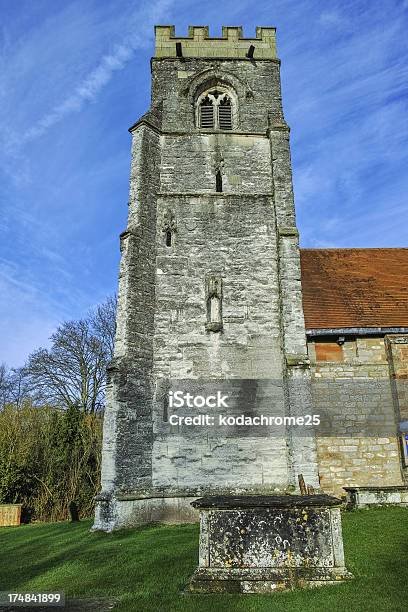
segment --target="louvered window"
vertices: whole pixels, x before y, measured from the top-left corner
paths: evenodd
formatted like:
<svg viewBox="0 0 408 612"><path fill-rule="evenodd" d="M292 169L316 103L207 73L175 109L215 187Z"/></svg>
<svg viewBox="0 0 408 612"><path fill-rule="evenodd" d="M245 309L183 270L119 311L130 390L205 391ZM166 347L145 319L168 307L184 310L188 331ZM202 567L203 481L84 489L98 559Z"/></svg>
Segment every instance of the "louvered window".
<svg viewBox="0 0 408 612"><path fill-rule="evenodd" d="M233 130L233 103L230 95L226 92L219 89L214 89L203 94L198 103L198 124L200 128L206 129L229 130Z"/></svg>
<svg viewBox="0 0 408 612"><path fill-rule="evenodd" d="M200 106L200 128L214 128L214 107L212 102L207 96L203 101Z"/></svg>
<svg viewBox="0 0 408 612"><path fill-rule="evenodd" d="M220 130L232 130L232 109L230 101L226 96L220 103L218 107L218 121Z"/></svg>

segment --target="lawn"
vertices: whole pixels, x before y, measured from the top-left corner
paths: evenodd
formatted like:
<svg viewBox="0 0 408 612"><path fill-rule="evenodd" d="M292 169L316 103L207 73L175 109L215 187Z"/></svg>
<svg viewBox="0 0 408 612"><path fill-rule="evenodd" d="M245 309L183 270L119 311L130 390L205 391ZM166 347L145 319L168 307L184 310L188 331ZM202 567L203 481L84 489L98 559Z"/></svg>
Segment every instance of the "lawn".
<svg viewBox="0 0 408 612"><path fill-rule="evenodd" d="M125 610L145 612L198 612L331 611L406 611L408 598L408 509L390 507L382 509L362 510L343 514L343 527L347 568L356 576L352 582L315 589L263 596L251 595L183 595L183 588L197 563L198 529L196 525L168 526L158 525L108 534L88 532L92 522L23 525L18 528L1 528L0 533L0 590L11 590L15 592L64 590L67 597L84 598L114 598L120 600L115 610Z"/></svg>

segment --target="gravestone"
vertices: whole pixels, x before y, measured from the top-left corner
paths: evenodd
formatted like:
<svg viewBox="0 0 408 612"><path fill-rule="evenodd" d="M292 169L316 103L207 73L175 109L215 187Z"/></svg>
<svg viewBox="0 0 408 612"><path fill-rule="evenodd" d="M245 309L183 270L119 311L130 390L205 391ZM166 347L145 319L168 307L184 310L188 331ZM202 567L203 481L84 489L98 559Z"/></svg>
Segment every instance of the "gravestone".
<svg viewBox="0 0 408 612"><path fill-rule="evenodd" d="M270 593L275 591L337 583L353 577L345 568L340 511L341 500L327 495L315 495L297 496L275 496L205 497L191 503L200 513L199 565L190 581L189 591L199 593L213 592Z"/></svg>
<svg viewBox="0 0 408 612"><path fill-rule="evenodd" d="M80 520L79 517L79 513L77 504L73 501L71 501L68 506L69 514L71 522L77 522Z"/></svg>

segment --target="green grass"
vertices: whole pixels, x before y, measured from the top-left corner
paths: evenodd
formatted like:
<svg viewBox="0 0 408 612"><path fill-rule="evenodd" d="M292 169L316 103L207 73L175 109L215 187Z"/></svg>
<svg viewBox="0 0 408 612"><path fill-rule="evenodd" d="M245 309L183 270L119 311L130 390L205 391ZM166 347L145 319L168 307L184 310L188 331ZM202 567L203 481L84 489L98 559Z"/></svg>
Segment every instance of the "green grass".
<svg viewBox="0 0 408 612"><path fill-rule="evenodd" d="M0 533L0 590L27 591L64 590L67 597L84 598L117 598L119 603L116 609L149 612L209 612L320 611L324 612L375 611L406 611L408 598L408 511L400 508L387 508L352 512L343 514L343 527L347 568L356 576L353 581L338 585L266 596L210 595L183 595L182 590L197 564L198 527L194 525L172 526L151 526L108 534L88 532L92 522L25 525L18 528L1 528Z"/></svg>

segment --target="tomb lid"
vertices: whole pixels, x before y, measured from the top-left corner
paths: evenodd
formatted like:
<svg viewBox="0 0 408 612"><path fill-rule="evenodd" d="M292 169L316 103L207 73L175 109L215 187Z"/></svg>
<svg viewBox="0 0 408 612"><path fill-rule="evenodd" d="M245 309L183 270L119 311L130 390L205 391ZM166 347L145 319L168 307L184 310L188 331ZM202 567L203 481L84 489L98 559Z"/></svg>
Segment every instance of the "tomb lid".
<svg viewBox="0 0 408 612"><path fill-rule="evenodd" d="M261 496L257 495L243 496L211 496L200 498L192 502L191 505L196 508L242 509L245 508L266 508L264 507L279 508L308 507L337 506L342 504L342 500L332 496L322 494L320 495L307 495L303 496L297 495L271 495Z"/></svg>

